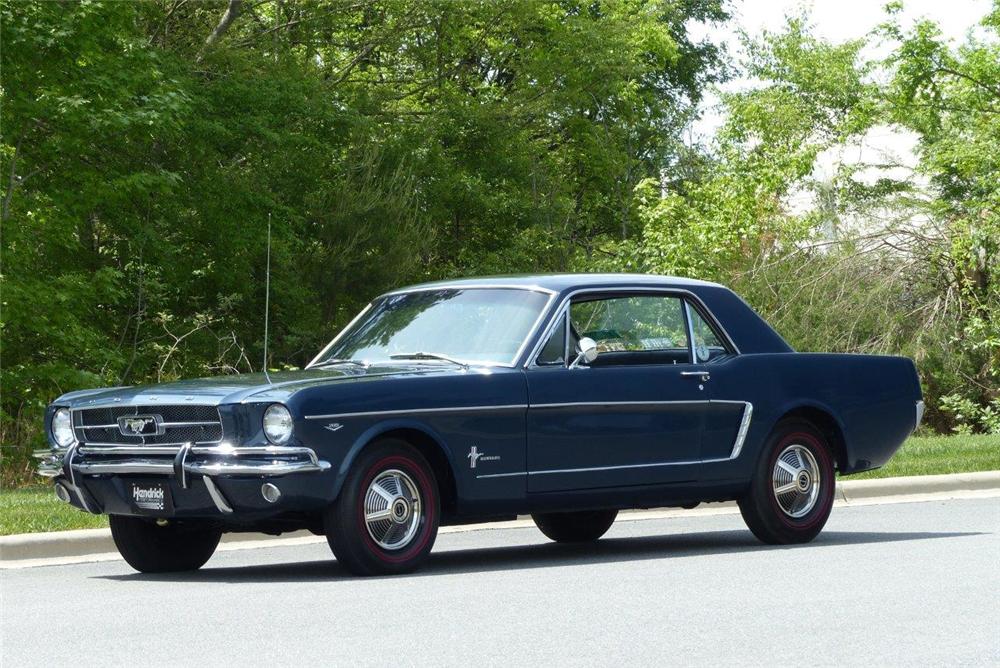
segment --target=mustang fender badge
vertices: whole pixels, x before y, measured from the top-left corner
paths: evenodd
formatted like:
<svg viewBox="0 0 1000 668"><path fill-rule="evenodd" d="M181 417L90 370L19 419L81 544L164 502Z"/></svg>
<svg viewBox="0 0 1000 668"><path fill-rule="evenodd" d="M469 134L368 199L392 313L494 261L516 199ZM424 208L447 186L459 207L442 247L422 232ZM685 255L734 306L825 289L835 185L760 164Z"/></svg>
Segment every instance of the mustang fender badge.
<svg viewBox="0 0 1000 668"><path fill-rule="evenodd" d="M470 468L475 469L478 461L499 461L501 458L497 455L486 455L478 451L477 446L472 446L467 456L470 461Z"/></svg>

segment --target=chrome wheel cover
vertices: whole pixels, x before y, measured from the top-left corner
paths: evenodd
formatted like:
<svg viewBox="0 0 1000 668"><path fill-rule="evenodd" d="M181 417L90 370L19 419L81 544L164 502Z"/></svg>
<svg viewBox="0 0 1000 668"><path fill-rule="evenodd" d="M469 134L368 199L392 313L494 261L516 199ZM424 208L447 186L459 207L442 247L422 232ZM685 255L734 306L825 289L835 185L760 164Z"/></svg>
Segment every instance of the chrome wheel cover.
<svg viewBox="0 0 1000 668"><path fill-rule="evenodd" d="M773 493L778 504L784 514L795 519L802 518L814 508L818 499L821 485L820 469L815 458L808 448L799 444L793 444L786 447L778 457L772 473Z"/></svg>
<svg viewBox="0 0 1000 668"><path fill-rule="evenodd" d="M409 544L418 531L422 512L422 504L418 487L410 476L404 472L396 469L391 469L379 473L369 485L364 497L364 518L367 530L373 541L382 548L388 550L398 550Z"/></svg>

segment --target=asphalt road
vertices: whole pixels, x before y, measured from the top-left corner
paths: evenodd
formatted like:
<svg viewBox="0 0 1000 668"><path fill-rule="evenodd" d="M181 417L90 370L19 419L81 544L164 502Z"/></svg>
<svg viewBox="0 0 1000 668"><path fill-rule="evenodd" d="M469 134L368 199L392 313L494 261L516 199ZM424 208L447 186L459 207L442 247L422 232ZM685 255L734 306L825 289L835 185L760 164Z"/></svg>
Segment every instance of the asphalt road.
<svg viewBox="0 0 1000 668"><path fill-rule="evenodd" d="M617 522L606 539L591 547L567 547L549 543L534 529L483 530L441 535L428 566L414 576L357 580L346 575L331 558L324 544L219 552L198 574L140 576L118 561L3 571L2 577L2 665L106 665L151 666L180 663L261 665L719 665L1000 665L1000 497L836 508L824 533L807 547L765 547L756 542L735 514Z"/></svg>

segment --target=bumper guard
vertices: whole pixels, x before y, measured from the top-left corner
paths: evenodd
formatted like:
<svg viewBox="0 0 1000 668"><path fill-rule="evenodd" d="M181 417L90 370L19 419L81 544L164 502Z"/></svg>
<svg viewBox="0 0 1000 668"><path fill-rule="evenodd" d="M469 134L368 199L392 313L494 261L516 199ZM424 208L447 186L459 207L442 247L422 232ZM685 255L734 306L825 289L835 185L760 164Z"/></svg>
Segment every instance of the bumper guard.
<svg viewBox="0 0 1000 668"><path fill-rule="evenodd" d="M263 446L197 445L189 443L177 446L88 445L77 443L63 450L40 450L33 454L39 459L38 474L50 478L63 477L88 511L95 512L87 494L77 482L76 475L116 475L145 474L175 476L182 488L189 488L189 473L202 476L211 497L220 511L227 514L234 511L214 482L214 477L241 476L274 477L303 472L321 472L330 469L330 463L318 459L313 449L296 446Z"/></svg>

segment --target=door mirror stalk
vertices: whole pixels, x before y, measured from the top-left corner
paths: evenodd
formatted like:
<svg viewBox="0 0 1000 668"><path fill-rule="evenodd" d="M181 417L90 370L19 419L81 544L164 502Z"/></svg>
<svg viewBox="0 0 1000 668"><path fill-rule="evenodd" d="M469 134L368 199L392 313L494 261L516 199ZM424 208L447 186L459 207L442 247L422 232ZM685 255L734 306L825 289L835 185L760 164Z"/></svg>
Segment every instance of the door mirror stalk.
<svg viewBox="0 0 1000 668"><path fill-rule="evenodd" d="M596 342L592 338L585 337L580 339L578 344L579 352L577 356L569 366L570 369L576 368L584 363L589 364L593 362L598 356L598 351Z"/></svg>

